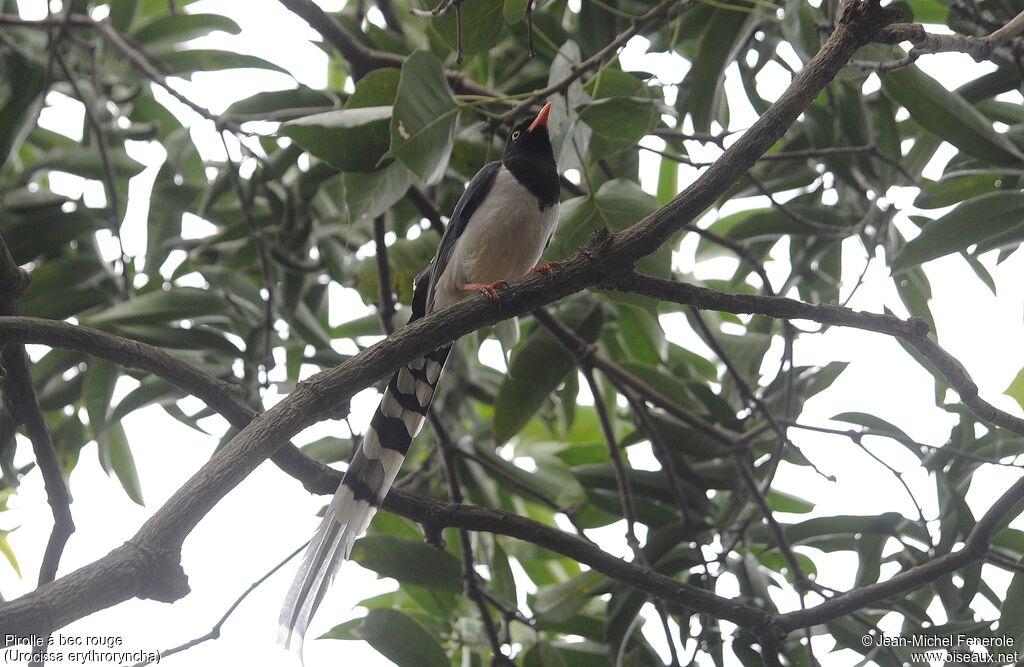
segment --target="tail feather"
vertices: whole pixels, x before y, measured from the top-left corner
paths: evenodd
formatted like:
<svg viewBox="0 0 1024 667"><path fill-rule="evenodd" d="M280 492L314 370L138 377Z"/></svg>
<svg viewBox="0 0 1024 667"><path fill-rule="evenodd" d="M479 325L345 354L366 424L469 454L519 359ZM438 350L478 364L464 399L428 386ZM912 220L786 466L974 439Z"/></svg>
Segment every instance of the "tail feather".
<svg viewBox="0 0 1024 667"><path fill-rule="evenodd" d="M397 476L412 440L421 429L450 348L446 346L410 363L394 374L337 491L306 552L302 563L286 596L280 618L280 642L301 652L303 637L341 562L349 557L354 541L367 527Z"/></svg>

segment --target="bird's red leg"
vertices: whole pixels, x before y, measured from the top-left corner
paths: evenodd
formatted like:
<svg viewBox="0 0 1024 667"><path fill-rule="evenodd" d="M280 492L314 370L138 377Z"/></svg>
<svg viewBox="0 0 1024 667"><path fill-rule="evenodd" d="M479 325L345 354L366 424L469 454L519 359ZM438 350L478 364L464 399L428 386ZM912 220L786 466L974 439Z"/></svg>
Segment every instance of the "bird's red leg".
<svg viewBox="0 0 1024 667"><path fill-rule="evenodd" d="M544 272L549 275L552 275L562 267L558 261L548 261L542 263L531 269L528 273L531 274Z"/></svg>
<svg viewBox="0 0 1024 667"><path fill-rule="evenodd" d="M503 280L498 280L491 283L466 283L460 288L464 291L476 291L482 293L489 299L496 302L501 299L496 290L501 287L507 287L507 282Z"/></svg>

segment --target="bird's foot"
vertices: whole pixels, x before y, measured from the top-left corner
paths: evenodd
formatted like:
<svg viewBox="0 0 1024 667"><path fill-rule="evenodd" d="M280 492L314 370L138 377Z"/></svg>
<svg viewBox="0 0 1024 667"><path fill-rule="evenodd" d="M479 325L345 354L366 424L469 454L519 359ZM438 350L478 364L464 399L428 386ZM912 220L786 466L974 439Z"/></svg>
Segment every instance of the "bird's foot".
<svg viewBox="0 0 1024 667"><path fill-rule="evenodd" d="M492 301L497 302L501 299L496 289L503 287L507 287L507 282L503 280L498 280L491 283L467 283L462 286L462 291L476 291L483 294Z"/></svg>
<svg viewBox="0 0 1024 667"><path fill-rule="evenodd" d="M529 270L528 274L543 273L551 276L562 267L558 261L548 261L540 264Z"/></svg>

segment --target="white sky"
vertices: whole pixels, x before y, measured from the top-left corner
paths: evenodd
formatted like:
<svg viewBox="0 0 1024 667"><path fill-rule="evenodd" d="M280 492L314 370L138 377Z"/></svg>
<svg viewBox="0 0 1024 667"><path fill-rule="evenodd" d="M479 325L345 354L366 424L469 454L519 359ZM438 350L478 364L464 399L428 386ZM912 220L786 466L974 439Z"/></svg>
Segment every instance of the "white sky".
<svg viewBox="0 0 1024 667"><path fill-rule="evenodd" d="M245 588L312 534L324 499L312 496L269 463L263 465L209 514L187 540L182 560L194 593L172 605L136 599L90 616L59 631L62 636L121 636L124 649L154 651L171 647L205 633ZM203 437L152 408L125 419L147 506L135 506L99 466L94 445L85 446L71 480L77 530L65 549L60 575L98 558L133 535L142 522L207 460L217 440ZM954 420L932 404L932 380L892 339L836 327L821 336L801 336L796 345L796 364L823 364L836 359L853 362L830 390L808 401L800 421L820 425L837 412L860 411L890 420L922 443L943 445ZM1002 393L1024 363L1020 341L1024 310L1024 252L996 267L992 253L983 259L1000 288L998 299L982 286L961 258L946 258L926 265L935 296L932 306L943 347L965 364L988 401L1016 415L1022 410ZM792 437L821 469L838 477L833 485L811 472L783 464L776 487L819 503L815 515L901 513L911 518L917 514L894 478L845 440L793 430ZM252 0L246 3L204 0L187 11L227 13L243 28L239 36L216 35L196 41L195 46L226 48L269 57L312 88L325 85L325 55L303 41L315 33L274 0ZM237 664L266 665L287 664L287 655L275 645L278 609L295 567L287 567L250 596L223 628L222 637L167 660L180 665ZM30 473L0 518L0 529L20 528L9 537L23 569L22 580L0 559L0 589L9 599L32 590L52 520L38 474ZM192 82L174 79L174 87L215 112L259 90L292 87L291 78L281 74L244 70L196 75ZM352 608L359 600L394 586L349 562L342 569L309 634L310 638L363 612ZM146 190L163 156L161 150L135 144L131 154L151 166L133 181L123 240L130 255L144 254ZM931 519L937 515L933 483L904 448L887 440L867 441L872 450L906 475ZM306 664L386 665L391 663L361 642L310 641L305 650ZM905 315L882 262L875 261L850 306L879 313L883 306ZM977 473L967 500L978 516L1019 476L1019 470L991 466ZM677 56L644 57L645 41L632 40L621 58L625 68L652 70L665 82L680 82L687 63ZM951 88L987 69L966 56L947 54L922 58L920 66ZM815 556L820 582L843 590L852 584L857 565L854 555ZM208 123L176 104L171 107L189 122L205 158L222 159L224 151ZM66 100L44 114L44 125L65 132L81 123L81 106ZM83 191L89 205L102 204L102 186L71 177L53 177L54 187L75 196ZM863 264L863 252L852 238L844 243L844 283L852 286ZM352 420L358 430L368 421L377 398L371 389L354 400ZM613 553L625 555L621 524L594 532ZM358 299L333 286L334 303L354 317L365 313ZM702 264L696 273L703 278L730 274L734 261L724 258ZM301 443L344 430L343 424L327 422L307 430L296 440ZM651 192L657 177L657 157L643 151L644 185ZM672 340L703 350L693 335L683 335L668 317L663 324ZM1010 579L1002 571L986 567L987 581L1000 591ZM828 656L828 665L854 665L859 657L846 651ZM21 2L26 18L39 18L44 10L41 0ZM760 93L773 99L789 79L768 80ZM665 646L657 623L648 623L644 633L656 647ZM693 238L676 257L685 269L692 268ZM754 117L733 112L733 128L749 127ZM894 191L888 194L907 212L912 196ZM814 640L819 658L831 648L831 639ZM740 87L734 72L726 80L731 100ZM796 598L779 596L775 601L786 609L796 608ZM698 172L682 167L679 182L685 186ZM763 369L775 371L775 347ZM772 276L783 275L785 265L770 265ZM744 208L765 204L752 198L739 203ZM706 155L694 151L696 161L716 157L713 149ZM29 460L29 448L21 446L18 462ZM639 451L630 455L642 467L645 459ZM334 11L344 3L321 3ZM900 230L914 234L904 220ZM205 422L217 430L222 421ZM718 592L730 595L727 583ZM883 578L895 570L886 565Z"/></svg>

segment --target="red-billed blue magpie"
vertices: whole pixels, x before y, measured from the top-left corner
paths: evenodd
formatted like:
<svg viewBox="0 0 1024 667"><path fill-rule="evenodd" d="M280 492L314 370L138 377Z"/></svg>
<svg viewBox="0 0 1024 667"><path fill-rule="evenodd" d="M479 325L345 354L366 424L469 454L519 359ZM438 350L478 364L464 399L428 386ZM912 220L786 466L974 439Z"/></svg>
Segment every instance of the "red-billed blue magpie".
<svg viewBox="0 0 1024 667"><path fill-rule="evenodd" d="M451 305L477 291L498 300L497 288L536 269L550 270L550 264L534 267L554 233L558 217L559 179L547 127L551 105L549 101L534 118L518 123L509 134L502 159L485 165L470 182L456 206L432 262L417 278L410 321ZM408 364L394 374L306 554L287 595L280 618L281 638L286 646L294 642L300 652L302 638L341 561L349 556L354 541L366 528L396 478L412 440L422 426L451 347L450 343Z"/></svg>

